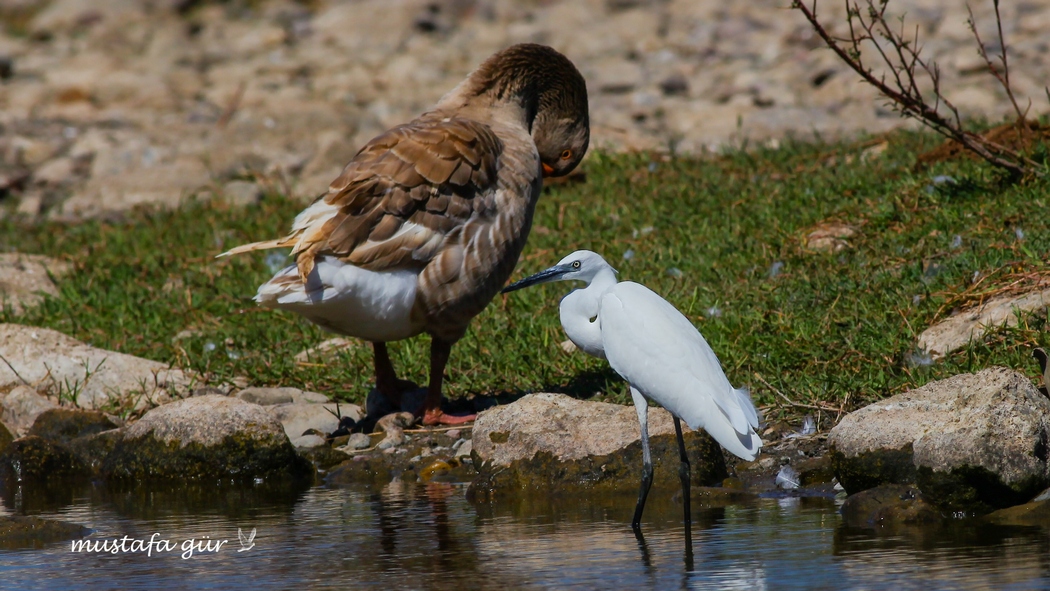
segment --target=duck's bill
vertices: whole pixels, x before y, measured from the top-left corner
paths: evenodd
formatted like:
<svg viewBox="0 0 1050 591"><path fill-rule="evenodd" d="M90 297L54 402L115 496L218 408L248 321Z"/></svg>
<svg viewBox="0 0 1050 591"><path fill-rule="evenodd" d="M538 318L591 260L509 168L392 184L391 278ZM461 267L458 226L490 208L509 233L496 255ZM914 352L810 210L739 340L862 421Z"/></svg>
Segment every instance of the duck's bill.
<svg viewBox="0 0 1050 591"><path fill-rule="evenodd" d="M559 280L566 274L572 271L577 270L569 265L557 265L520 280L504 288L501 293L507 293L515 291L535 285L551 282Z"/></svg>

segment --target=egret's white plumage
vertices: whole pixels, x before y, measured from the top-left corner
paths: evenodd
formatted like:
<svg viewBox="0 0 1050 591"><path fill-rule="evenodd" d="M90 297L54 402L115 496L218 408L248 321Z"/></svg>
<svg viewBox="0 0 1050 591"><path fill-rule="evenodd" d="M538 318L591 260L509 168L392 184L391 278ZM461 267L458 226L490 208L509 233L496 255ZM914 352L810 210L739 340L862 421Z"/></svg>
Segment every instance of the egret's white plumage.
<svg viewBox="0 0 1050 591"><path fill-rule="evenodd" d="M570 254L553 267L524 279L506 288L504 292L551 281L579 280L588 284L561 299L560 318L568 338L587 354L608 360L613 369L630 384L632 396L638 409L645 461L649 476L643 476L643 488L634 524L636 528L651 475L647 429L647 399L657 402L678 419L683 419L692 429L703 429L731 453L748 461L755 459L762 444L757 432L758 415L745 388L737 389L731 385L712 349L692 323L673 306L647 287L633 282L617 282L615 271L599 254L583 250ZM683 467L688 473L688 465L681 437Z"/></svg>

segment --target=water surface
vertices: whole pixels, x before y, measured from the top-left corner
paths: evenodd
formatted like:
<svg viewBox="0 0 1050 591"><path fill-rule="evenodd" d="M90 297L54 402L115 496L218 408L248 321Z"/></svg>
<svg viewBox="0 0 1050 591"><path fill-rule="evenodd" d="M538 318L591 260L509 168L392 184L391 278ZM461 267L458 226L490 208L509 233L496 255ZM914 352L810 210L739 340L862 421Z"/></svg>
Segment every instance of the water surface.
<svg viewBox="0 0 1050 591"><path fill-rule="evenodd" d="M169 552L75 553L70 542L54 543L39 549L0 550L0 589L481 589L650 588L787 590L830 589L1050 589L1050 537L1042 529L993 527L959 523L948 527L886 531L845 529L833 498L767 498L748 504L717 508L694 505L692 569L685 553L681 508L670 493L654 492L645 513L644 540L636 539L628 525L633 506L632 497L536 496L489 504L468 503L465 485L443 483L413 484L394 482L381 489L343 488L191 487L115 492L93 484L58 495L4 494L4 510L79 523L95 530L88 539L163 539L179 547ZM189 539L221 548L182 557ZM237 530L246 536L255 529L254 546L242 552Z"/></svg>

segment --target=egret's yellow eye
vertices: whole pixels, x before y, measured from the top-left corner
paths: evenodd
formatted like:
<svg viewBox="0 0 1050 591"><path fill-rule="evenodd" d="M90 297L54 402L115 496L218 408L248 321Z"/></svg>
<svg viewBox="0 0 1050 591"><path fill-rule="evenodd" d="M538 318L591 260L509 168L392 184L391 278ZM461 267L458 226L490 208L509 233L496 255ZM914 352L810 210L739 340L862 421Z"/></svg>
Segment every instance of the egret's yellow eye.
<svg viewBox="0 0 1050 591"><path fill-rule="evenodd" d="M561 154L561 159L564 160L568 160L572 158L573 152L571 149L565 149Z"/></svg>
<svg viewBox="0 0 1050 591"><path fill-rule="evenodd" d="M580 261L574 261L571 265L572 267L577 269L580 268L581 264Z"/></svg>

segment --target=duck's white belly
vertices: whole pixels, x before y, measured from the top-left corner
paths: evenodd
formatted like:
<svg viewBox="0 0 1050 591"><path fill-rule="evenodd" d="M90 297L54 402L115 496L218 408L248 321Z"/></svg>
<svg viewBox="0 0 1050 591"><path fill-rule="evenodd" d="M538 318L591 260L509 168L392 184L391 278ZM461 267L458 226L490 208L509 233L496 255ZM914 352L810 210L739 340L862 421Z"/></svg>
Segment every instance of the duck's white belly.
<svg viewBox="0 0 1050 591"><path fill-rule="evenodd" d="M260 287L254 299L263 306L296 312L328 331L376 342L396 341L422 333L422 323L413 323L411 315L418 283L418 271L402 270L376 272L360 268L331 257L321 257L316 260L314 269L305 286L299 280L296 266L292 265L280 271L269 281Z"/></svg>

